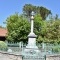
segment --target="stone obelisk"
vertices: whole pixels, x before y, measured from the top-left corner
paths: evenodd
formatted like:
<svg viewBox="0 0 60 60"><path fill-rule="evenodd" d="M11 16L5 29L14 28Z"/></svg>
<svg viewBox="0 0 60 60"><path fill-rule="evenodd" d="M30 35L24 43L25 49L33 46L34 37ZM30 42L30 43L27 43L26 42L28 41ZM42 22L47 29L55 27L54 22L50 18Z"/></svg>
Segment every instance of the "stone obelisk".
<svg viewBox="0 0 60 60"><path fill-rule="evenodd" d="M36 37L37 37L33 31L34 29L34 12L32 10L31 17L31 31L28 36L28 43L24 51L26 55L27 54L32 55L32 54L37 55L38 55L39 51L37 46L36 45Z"/></svg>

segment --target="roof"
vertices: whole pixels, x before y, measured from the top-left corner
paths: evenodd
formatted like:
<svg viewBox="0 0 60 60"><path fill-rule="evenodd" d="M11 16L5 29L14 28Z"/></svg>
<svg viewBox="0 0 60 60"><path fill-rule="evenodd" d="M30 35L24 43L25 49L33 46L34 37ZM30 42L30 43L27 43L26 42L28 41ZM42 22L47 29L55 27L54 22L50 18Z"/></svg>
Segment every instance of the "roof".
<svg viewBox="0 0 60 60"><path fill-rule="evenodd" d="M0 28L0 35L1 37L5 37L7 33L7 29L4 28Z"/></svg>

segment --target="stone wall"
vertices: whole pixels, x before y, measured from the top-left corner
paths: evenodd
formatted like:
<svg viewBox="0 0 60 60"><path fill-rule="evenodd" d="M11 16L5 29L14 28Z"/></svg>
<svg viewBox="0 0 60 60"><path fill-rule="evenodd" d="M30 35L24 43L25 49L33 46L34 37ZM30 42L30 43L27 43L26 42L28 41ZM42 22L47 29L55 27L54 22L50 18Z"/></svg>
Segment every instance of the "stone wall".
<svg viewBox="0 0 60 60"><path fill-rule="evenodd" d="M9 53L5 52L1 52L0 50L0 60L22 60L22 55Z"/></svg>
<svg viewBox="0 0 60 60"><path fill-rule="evenodd" d="M46 60L60 60L60 54L54 54L52 55L46 55Z"/></svg>
<svg viewBox="0 0 60 60"><path fill-rule="evenodd" d="M16 54L5 52L1 52L0 50L0 60L22 60L22 55L18 54ZM51 55L46 55L46 59L44 60L60 60L60 54L55 54Z"/></svg>

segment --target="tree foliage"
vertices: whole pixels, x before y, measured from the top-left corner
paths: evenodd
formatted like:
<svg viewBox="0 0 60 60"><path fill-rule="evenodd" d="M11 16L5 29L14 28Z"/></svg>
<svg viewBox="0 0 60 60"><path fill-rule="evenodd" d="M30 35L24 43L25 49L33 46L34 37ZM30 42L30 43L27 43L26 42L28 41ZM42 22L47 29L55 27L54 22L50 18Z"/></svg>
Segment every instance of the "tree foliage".
<svg viewBox="0 0 60 60"><path fill-rule="evenodd" d="M43 21L41 16L42 15L39 14L35 15L34 22L34 30L37 35L39 35L41 28L42 24L43 26Z"/></svg>
<svg viewBox="0 0 60 60"><path fill-rule="evenodd" d="M45 21L43 26L42 26L40 35L38 39L39 42L41 40L43 42L55 43L59 43L60 41L60 20L51 20L49 21ZM39 41L39 39L40 39L40 40Z"/></svg>
<svg viewBox="0 0 60 60"><path fill-rule="evenodd" d="M37 42L41 42L39 43L44 42L55 43L57 43L55 42L60 43L60 20L47 20L49 21L45 20L46 21L42 20L42 18L40 14L37 14L33 17L35 17L34 20L34 31L37 36ZM13 15L12 15L9 17L8 17L6 21L7 23L8 34L7 39L9 41L19 42L20 41L27 42L27 37L30 31L30 22L25 18L21 15L15 14Z"/></svg>
<svg viewBox="0 0 60 60"><path fill-rule="evenodd" d="M47 15L52 14L51 11L46 8L41 6L40 9L40 13L43 20L44 20L49 16Z"/></svg>
<svg viewBox="0 0 60 60"><path fill-rule="evenodd" d="M36 8L37 7L30 4L25 4L23 8L23 12L26 16L30 16L32 11L34 11L35 13Z"/></svg>
<svg viewBox="0 0 60 60"><path fill-rule="evenodd" d="M8 17L6 21L7 25L8 33L7 40L10 41L18 42L21 41L26 42L27 40L27 36L29 32L30 27L30 23L28 22L29 21L24 18L23 17L23 16L17 14L13 14L15 15L10 15L12 16Z"/></svg>
<svg viewBox="0 0 60 60"><path fill-rule="evenodd" d="M44 20L49 16L47 15L51 14L51 11L46 8L41 6L42 7L38 6L35 6L31 4L25 4L23 8L23 12L25 16L29 17L31 12L33 11L37 14L40 14L43 20Z"/></svg>

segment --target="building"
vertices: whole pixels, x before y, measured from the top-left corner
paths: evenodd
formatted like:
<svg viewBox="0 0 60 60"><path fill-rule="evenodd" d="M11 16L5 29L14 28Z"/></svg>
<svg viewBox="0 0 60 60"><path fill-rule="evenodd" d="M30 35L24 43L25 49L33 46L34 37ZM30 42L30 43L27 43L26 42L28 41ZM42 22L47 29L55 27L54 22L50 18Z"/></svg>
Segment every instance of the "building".
<svg viewBox="0 0 60 60"><path fill-rule="evenodd" d="M7 34L7 29L4 28L0 28L0 40L5 41Z"/></svg>

